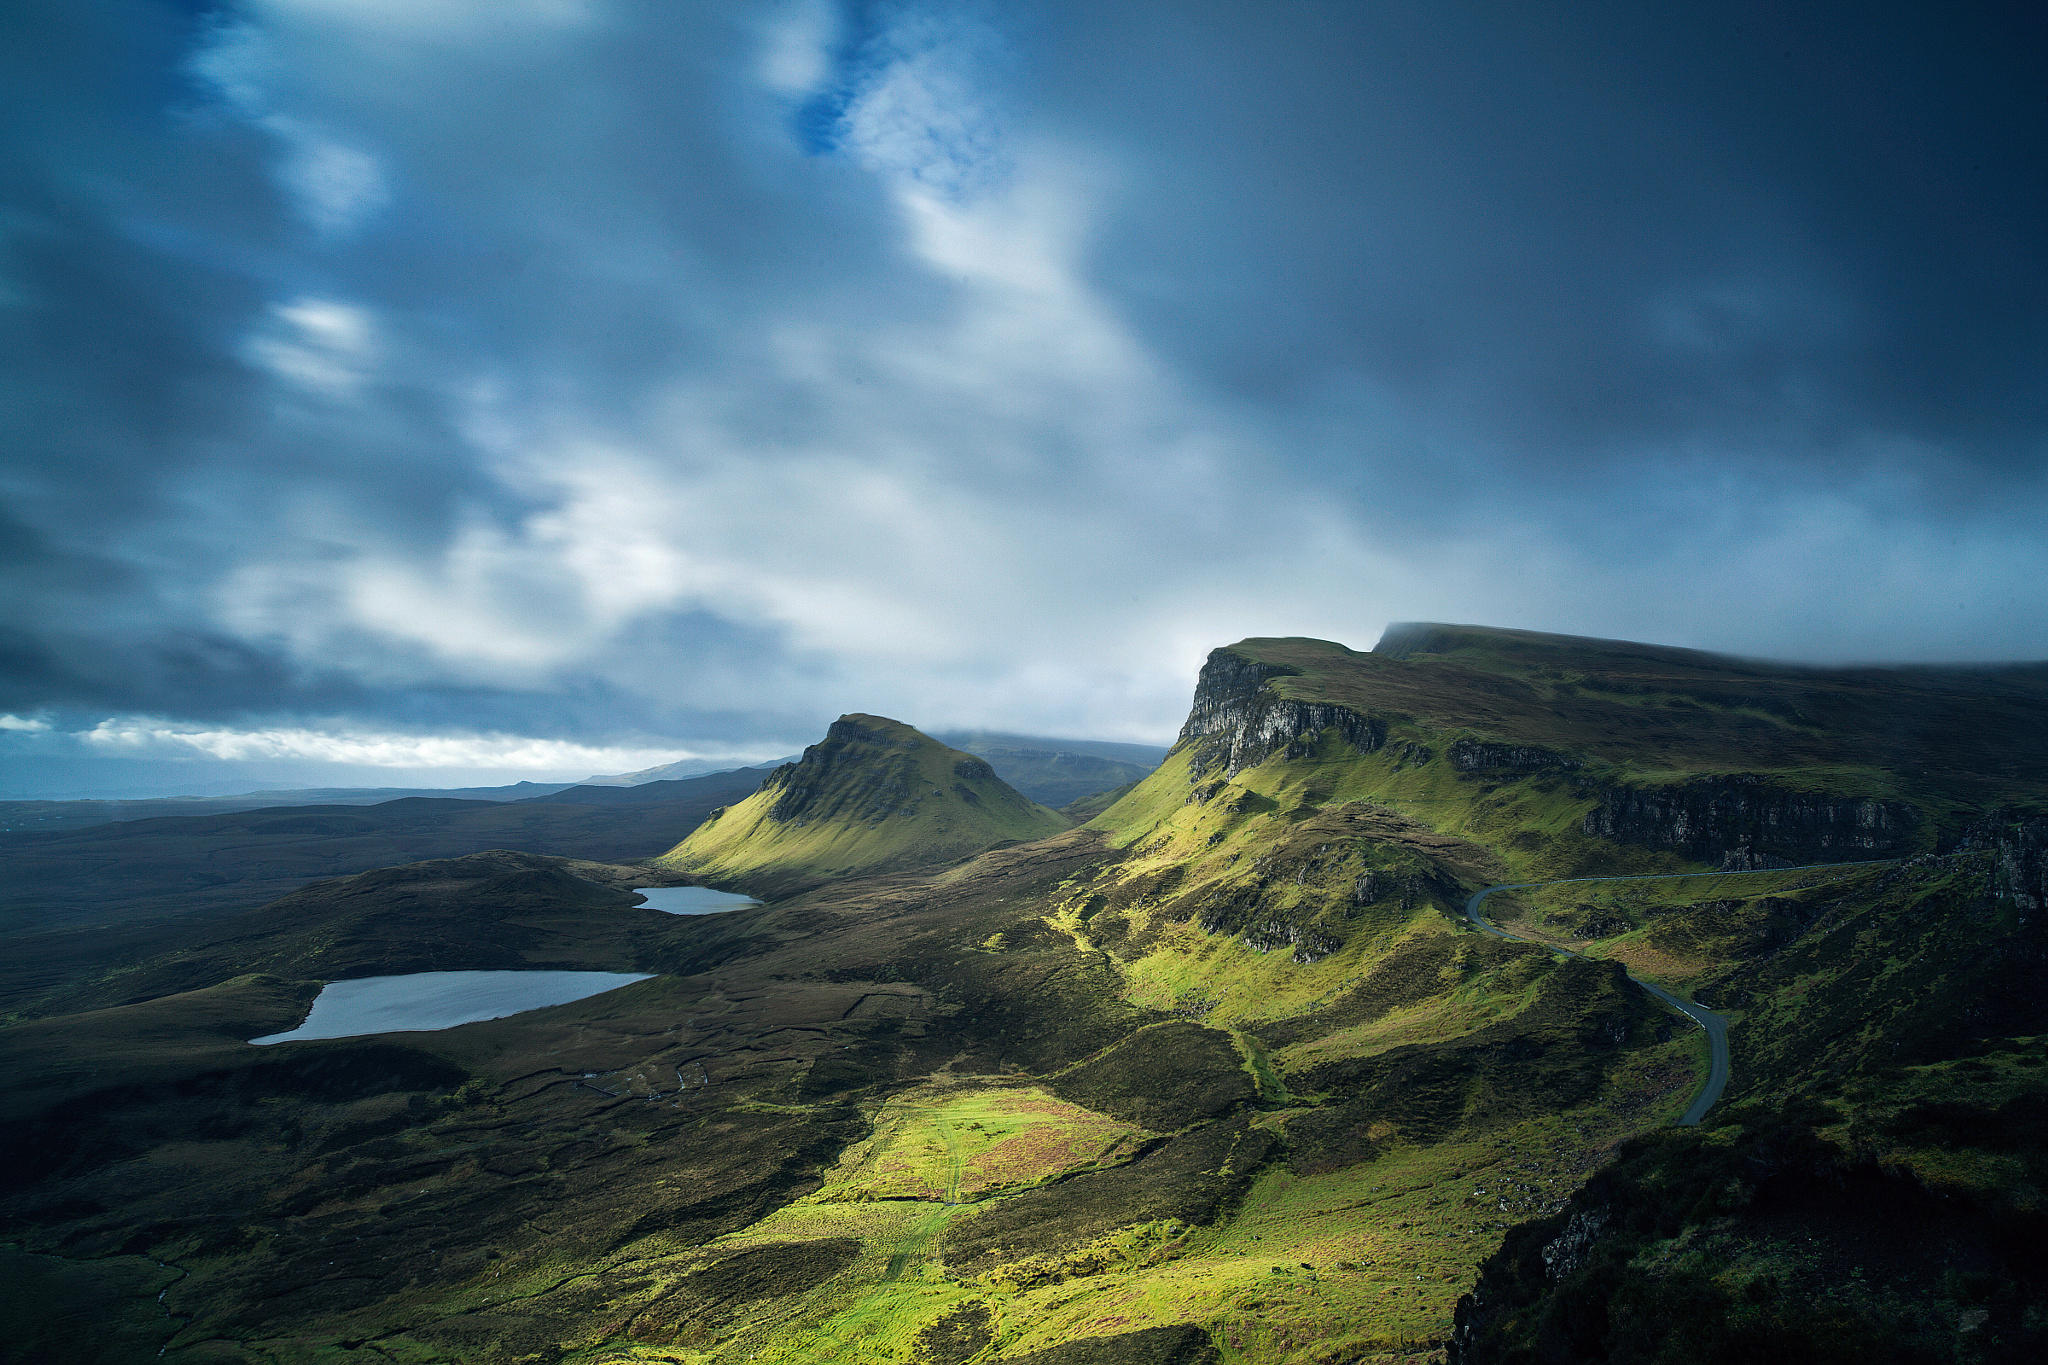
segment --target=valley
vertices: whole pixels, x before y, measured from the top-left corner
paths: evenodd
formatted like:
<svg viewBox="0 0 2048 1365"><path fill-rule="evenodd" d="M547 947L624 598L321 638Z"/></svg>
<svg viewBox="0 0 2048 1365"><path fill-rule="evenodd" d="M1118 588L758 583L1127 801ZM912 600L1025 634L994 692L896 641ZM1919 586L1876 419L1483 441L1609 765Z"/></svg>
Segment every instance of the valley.
<svg viewBox="0 0 2048 1365"><path fill-rule="evenodd" d="M2048 668L1809 670L1640 645L1468 627L1408 626L1366 652L1313 640L1248 640L1210 654L1178 743L1136 783L1080 792L1129 756L1038 766L1059 811L1012 787L986 759L879 716L846 715L798 761L639 804L591 804L521 851L413 844L388 806L375 829L263 876L183 891L9 967L0 1110L0 1335L24 1360L209 1362L840 1361L909 1365L1812 1359L2021 1360L2048 1349L2047 1070ZM642 978L576 1001L438 1030L249 1045L296 1028L325 984L416 972L604 972ZM89 830L34 836L18 903L61 927L154 866L138 832L107 825L122 852L92 861ZM752 897L716 914L665 913L637 890L691 885Z"/></svg>

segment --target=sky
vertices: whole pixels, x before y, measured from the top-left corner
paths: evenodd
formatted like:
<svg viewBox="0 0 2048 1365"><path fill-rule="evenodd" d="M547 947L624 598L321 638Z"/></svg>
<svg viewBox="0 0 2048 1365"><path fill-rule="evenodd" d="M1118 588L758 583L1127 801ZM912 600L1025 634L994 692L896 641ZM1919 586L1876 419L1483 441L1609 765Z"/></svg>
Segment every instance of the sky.
<svg viewBox="0 0 2048 1365"><path fill-rule="evenodd" d="M684 3L635 0L16 0L0 23L0 796L142 795L288 785L441 785L770 758L811 742L844 710L922 725L1161 742L1173 735L1206 651L1247 635L1313 635L1367 648L1391 620L1469 621L1818 661L2048 658L2048 12L2035 4L1295 3Z"/></svg>

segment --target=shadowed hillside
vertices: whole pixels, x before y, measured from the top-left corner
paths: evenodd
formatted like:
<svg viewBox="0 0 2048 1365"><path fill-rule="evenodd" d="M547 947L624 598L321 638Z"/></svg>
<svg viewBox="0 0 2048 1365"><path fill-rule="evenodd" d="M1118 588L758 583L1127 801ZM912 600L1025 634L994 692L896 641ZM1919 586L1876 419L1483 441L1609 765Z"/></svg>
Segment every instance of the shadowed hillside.
<svg viewBox="0 0 2048 1365"><path fill-rule="evenodd" d="M78 921L105 923L260 904L315 878L344 875L394 863L508 847L596 861L641 860L663 849L714 809L755 789L764 774L757 768L620 789L571 788L534 801L476 802L411 797L371 806L297 806L216 815L119 822L77 831L0 835L0 854L9 872L0 882L0 933L48 928Z"/></svg>
<svg viewBox="0 0 2048 1365"><path fill-rule="evenodd" d="M1520 1362L2038 1359L2048 1290L2039 1255L2048 842L2030 774L1952 777L1882 731L2040 718L1995 670L1811 672L1603 642L1430 627L1369 656L1317 641L1250 641L1212 654L1174 751L1082 829L1022 799L976 761L893 722L854 716L650 869L495 853L323 882L64 985L65 1014L0 1026L0 1062L17 1081L0 1122L12 1182L0 1196L0 1332L58 1362L119 1360L132 1342L173 1362L342 1359L364 1345L412 1362L843 1361L858 1365ZM545 966L656 974L581 1002L441 1031L247 1046L298 1021L322 980L433 968ZM663 916L621 890L686 868L775 898L722 916ZM1709 1076L1707 1035L1636 982L1701 1001L1727 1018L1732 1078L1700 1128L1673 1129ZM1772 708L1795 683L1841 702L1791 720ZM1487 908L1519 942L1474 931L1467 898L1502 882ZM1756 738L1794 726L1810 767ZM1674 696L1711 715L1676 740Z"/></svg>
<svg viewBox="0 0 2048 1365"><path fill-rule="evenodd" d="M1033 801L1057 809L1092 798L1143 779L1165 757L1164 748L1124 743L1047 739L982 731L937 734L939 741L987 760L1002 780Z"/></svg>

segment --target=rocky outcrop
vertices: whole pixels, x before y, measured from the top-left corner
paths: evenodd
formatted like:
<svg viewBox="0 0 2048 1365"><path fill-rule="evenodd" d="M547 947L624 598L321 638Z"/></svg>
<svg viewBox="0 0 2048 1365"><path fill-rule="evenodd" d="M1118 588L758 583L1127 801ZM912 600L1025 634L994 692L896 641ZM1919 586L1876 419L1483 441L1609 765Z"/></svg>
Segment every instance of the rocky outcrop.
<svg viewBox="0 0 2048 1365"><path fill-rule="evenodd" d="M1543 1245L1540 1253L1547 1279L1560 1280L1576 1270L1584 1263L1608 1220L1607 1212L1603 1207L1574 1209L1564 1228L1554 1239Z"/></svg>
<svg viewBox="0 0 2048 1365"><path fill-rule="evenodd" d="M1332 728L1362 753L1378 749L1385 741L1384 723L1356 711L1330 703L1305 702L1279 697L1267 684L1296 670L1254 661L1224 648L1211 652L1199 678L1192 707L1179 739L1199 746L1193 769L1198 777L1221 763L1227 776L1233 776L1280 751L1290 758L1305 756L1316 734Z"/></svg>
<svg viewBox="0 0 2048 1365"><path fill-rule="evenodd" d="M1503 771L1518 772L1569 770L1581 767L1580 761L1568 755L1537 746L1458 739L1449 746L1447 755L1452 765L1461 772Z"/></svg>
<svg viewBox="0 0 2048 1365"><path fill-rule="evenodd" d="M1609 787L1601 792L1599 804L1585 816L1581 829L1588 835L1681 852L1692 859L1738 870L1898 855L1912 850L1921 823L1918 810L1906 802L1840 798L1783 788L1757 775L1731 775L1664 787Z"/></svg>
<svg viewBox="0 0 2048 1365"><path fill-rule="evenodd" d="M2048 906L2048 819L2031 819L2012 825L2001 831L1992 844L1992 881L1994 897L1999 903L2016 911L2022 923L2038 921Z"/></svg>

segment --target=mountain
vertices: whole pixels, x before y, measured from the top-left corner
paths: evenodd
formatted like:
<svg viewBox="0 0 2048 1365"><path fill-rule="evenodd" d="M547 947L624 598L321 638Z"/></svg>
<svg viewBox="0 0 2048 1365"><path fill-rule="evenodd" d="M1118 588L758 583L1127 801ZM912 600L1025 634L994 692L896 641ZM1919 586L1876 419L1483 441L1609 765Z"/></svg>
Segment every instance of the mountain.
<svg viewBox="0 0 2048 1365"><path fill-rule="evenodd" d="M59 831L125 821L214 815L297 806L353 806L376 805L407 798L466 801L511 802L543 801L562 793L561 800L585 804L603 799L591 794L598 789L659 787L689 778L713 776L735 770L699 760L683 760L631 773L593 776L578 784L523 781L505 785L462 788L327 788L267 790L232 795L96 800L0 800L0 834ZM627 798L631 801L654 798L648 796ZM755 765L761 772L773 765Z"/></svg>
<svg viewBox="0 0 2048 1365"><path fill-rule="evenodd" d="M835 720L823 741L806 749L800 761L777 768L748 799L712 815L657 862L672 871L762 892L782 892L838 877L954 861L1005 842L1041 838L1069 827L1066 818L1021 796L998 777L988 762L940 743L897 721L852 713Z"/></svg>
<svg viewBox="0 0 2048 1365"><path fill-rule="evenodd" d="M660 782L677 780L731 770L728 765L697 759L684 759L628 773L590 776L575 785L583 788L600 787L628 787ZM768 764L752 764L748 767L763 767L790 760L773 760Z"/></svg>
<svg viewBox="0 0 2048 1365"><path fill-rule="evenodd" d="M774 770L758 766L702 774L691 778L653 780L633 785L577 785L543 795L523 799L522 804L583 805L621 807L662 805L716 791L745 791Z"/></svg>
<svg viewBox="0 0 2048 1365"><path fill-rule="evenodd" d="M86 923L101 924L259 904L315 878L342 875L384 865L506 847L599 861L644 858L670 844L712 809L740 798L759 784L763 770L743 770L630 789L574 789L529 801L481 802L409 797L370 806L295 806L211 815L126 821L73 830L0 835L0 853L9 874L0 881L0 934Z"/></svg>
<svg viewBox="0 0 2048 1365"><path fill-rule="evenodd" d="M935 737L945 744L986 759L999 778L1029 799L1056 809L1142 780L1166 756L1165 748L1103 741L1049 739L984 731L939 733Z"/></svg>
<svg viewBox="0 0 2048 1365"><path fill-rule="evenodd" d="M0 801L0 834L65 830L123 821L226 814L247 810L314 805L326 806L371 805L412 797L475 801L512 801L538 799L563 789L569 784L522 782L503 786L447 789L403 788L327 788L260 791L235 795L152 798L125 800L34 800Z"/></svg>
<svg viewBox="0 0 2048 1365"><path fill-rule="evenodd" d="M0 958L0 974L43 973L41 1017L0 1021L0 1337L26 1359L319 1360L358 1350L422 1362L653 1358L957 1365L1654 1361L2033 1360L2048 1354L2048 992L2048 811L2033 754L2048 723L2041 668L1810 669L1626 643L1418 625L1365 652L1312 640L1252 639L1211 654L1167 759L1086 824L941 860L945 820L1033 806L908 727L857 715L691 838L745 865L731 880L805 892L720 916L661 915L626 892L683 873L500 851L359 873L79 966ZM322 981L396 972L540 967L656 974L608 995L452 1029L249 1047L297 1023ZM638 806L579 806L590 818L631 818Z"/></svg>

